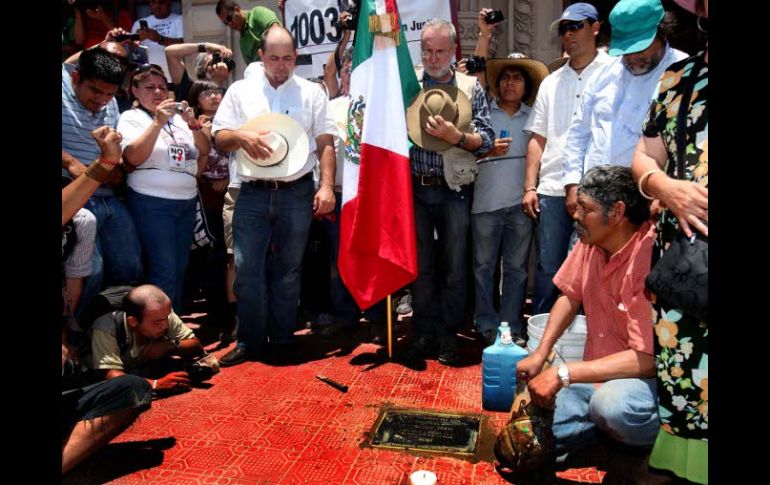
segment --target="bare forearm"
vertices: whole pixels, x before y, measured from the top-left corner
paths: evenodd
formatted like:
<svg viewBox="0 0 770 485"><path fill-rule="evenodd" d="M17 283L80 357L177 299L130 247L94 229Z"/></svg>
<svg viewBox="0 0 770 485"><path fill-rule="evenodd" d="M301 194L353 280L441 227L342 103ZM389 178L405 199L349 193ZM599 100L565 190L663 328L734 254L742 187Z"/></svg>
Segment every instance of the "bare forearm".
<svg viewBox="0 0 770 485"><path fill-rule="evenodd" d="M203 349L202 345L200 341L197 337L194 337L182 340L181 339L179 349L177 353L180 357L187 358L195 357L203 354Z"/></svg>
<svg viewBox="0 0 770 485"><path fill-rule="evenodd" d="M570 298L564 295L558 297L551 310L543 337L540 342L535 352L544 358L549 354L556 342L562 335L569 326L580 308L581 302Z"/></svg>
<svg viewBox="0 0 770 485"><path fill-rule="evenodd" d="M599 383L614 379L633 378L651 378L655 376L655 360L653 355L629 349L594 360L569 363L570 381L576 383Z"/></svg>
<svg viewBox="0 0 770 485"><path fill-rule="evenodd" d="M318 145L317 150L317 155L319 159L321 168L321 185L330 187L333 191L334 186L336 163L332 135L325 135L316 139Z"/></svg>
<svg viewBox="0 0 770 485"><path fill-rule="evenodd" d="M123 157L125 161L133 166L138 166L145 162L150 156L161 130L161 125L154 120L152 124L138 137L126 146L123 152Z"/></svg>
<svg viewBox="0 0 770 485"><path fill-rule="evenodd" d="M223 129L216 132L215 136L216 146L220 149L227 152L232 152L240 148L240 137L237 130L227 129Z"/></svg>
<svg viewBox="0 0 770 485"><path fill-rule="evenodd" d="M99 182L83 174L74 180L62 190L62 226L75 215L75 214L86 202L89 198L100 186Z"/></svg>
<svg viewBox="0 0 770 485"><path fill-rule="evenodd" d="M533 134L528 143L526 158L526 167L524 188L537 187L537 184L542 156L546 139L538 134Z"/></svg>

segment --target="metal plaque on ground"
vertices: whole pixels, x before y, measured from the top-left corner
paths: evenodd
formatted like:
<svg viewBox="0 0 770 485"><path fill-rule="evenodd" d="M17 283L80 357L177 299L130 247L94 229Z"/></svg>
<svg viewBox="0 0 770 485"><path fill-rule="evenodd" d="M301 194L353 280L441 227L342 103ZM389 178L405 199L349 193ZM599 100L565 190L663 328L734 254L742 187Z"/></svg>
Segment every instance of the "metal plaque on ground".
<svg viewBox="0 0 770 485"><path fill-rule="evenodd" d="M481 423L481 417L477 415L438 412L408 409L397 409L391 408L382 410L370 435L369 445L373 447L395 449L412 449L451 454L472 455L476 452Z"/></svg>

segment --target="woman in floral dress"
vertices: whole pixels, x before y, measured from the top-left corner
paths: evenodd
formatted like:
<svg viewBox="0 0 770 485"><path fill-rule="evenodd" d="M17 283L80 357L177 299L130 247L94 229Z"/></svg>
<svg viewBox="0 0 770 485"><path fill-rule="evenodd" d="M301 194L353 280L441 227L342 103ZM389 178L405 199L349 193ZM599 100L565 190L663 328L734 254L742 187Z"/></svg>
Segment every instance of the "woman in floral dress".
<svg viewBox="0 0 770 485"><path fill-rule="evenodd" d="M690 236L696 231L708 236L708 50L671 65L661 78L658 98L652 103L649 118L631 168L644 196L659 200L662 208L657 224L657 235L653 264L668 247L680 229ZM656 360L661 428L650 458L650 466L671 471L678 476L695 483L708 483L708 324L653 295L655 327ZM684 176L669 177L669 165L677 163L677 114L687 83L693 83L684 136L686 147L684 159ZM675 0L685 9L707 18L708 0Z"/></svg>

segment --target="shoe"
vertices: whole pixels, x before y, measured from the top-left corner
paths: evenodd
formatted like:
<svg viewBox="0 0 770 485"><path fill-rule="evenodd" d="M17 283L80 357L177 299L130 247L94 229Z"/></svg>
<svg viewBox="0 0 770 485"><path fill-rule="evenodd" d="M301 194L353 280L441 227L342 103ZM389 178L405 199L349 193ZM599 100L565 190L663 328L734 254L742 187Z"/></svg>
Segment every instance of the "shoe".
<svg viewBox="0 0 770 485"><path fill-rule="evenodd" d="M403 354L403 359L408 362L412 362L424 360L434 349L434 344L425 336L420 336L415 338Z"/></svg>
<svg viewBox="0 0 770 485"><path fill-rule="evenodd" d="M486 347L493 345L495 343L497 336L497 329L492 328L482 331L481 334L482 339Z"/></svg>
<svg viewBox="0 0 770 485"><path fill-rule="evenodd" d="M225 367L234 366L242 363L246 361L256 360L256 355L241 348L236 346L235 348L218 359L221 367Z"/></svg>
<svg viewBox="0 0 770 485"><path fill-rule="evenodd" d="M457 351L457 341L456 336L452 335L439 338L439 348L438 361L444 365L455 365L460 362L459 355Z"/></svg>
<svg viewBox="0 0 770 485"><path fill-rule="evenodd" d="M341 333L348 331L353 331L357 325L355 323L347 322L335 322L323 326L319 332L321 336L326 338L333 337Z"/></svg>
<svg viewBox="0 0 770 485"><path fill-rule="evenodd" d="M405 315L410 313L413 311L412 306L412 297L411 293L407 291L407 293L400 299L398 304L396 308L396 312L400 315Z"/></svg>

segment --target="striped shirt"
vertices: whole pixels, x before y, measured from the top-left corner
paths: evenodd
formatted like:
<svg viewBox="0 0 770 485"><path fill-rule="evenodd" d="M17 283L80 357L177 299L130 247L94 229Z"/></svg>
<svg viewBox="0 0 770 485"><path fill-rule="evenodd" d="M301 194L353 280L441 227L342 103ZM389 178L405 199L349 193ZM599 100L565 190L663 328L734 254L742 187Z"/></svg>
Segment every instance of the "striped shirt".
<svg viewBox="0 0 770 485"><path fill-rule="evenodd" d="M496 135L491 125L489 106L484 92L478 80L476 80L472 105L473 118L471 124L471 130L480 134L482 138L482 145L472 153L478 156L482 156L491 149ZM443 176L443 158L441 154L423 149L417 145L413 145L410 150L410 157L412 164L412 173L416 175L428 175ZM426 75L423 82L424 88L437 84L444 84L457 85L454 74L449 83L439 83L431 79Z"/></svg>
<svg viewBox="0 0 770 485"><path fill-rule="evenodd" d="M73 89L70 71L74 69L74 65L62 64L62 149L70 154L83 164L87 166L100 155L100 150L90 132L103 125L116 128L119 117L118 104L114 98L103 108L98 112L93 112L85 108L78 100ZM94 195L103 196L113 195L112 189L102 185ZM62 167L62 176L72 178L68 171Z"/></svg>
<svg viewBox="0 0 770 485"><path fill-rule="evenodd" d="M653 355L653 329L652 306L645 294L644 282L650 270L654 229L649 222L644 222L621 249L607 259L607 252L597 246L577 243L552 281L569 298L582 302L585 312L588 328L583 361L594 360L629 349Z"/></svg>

